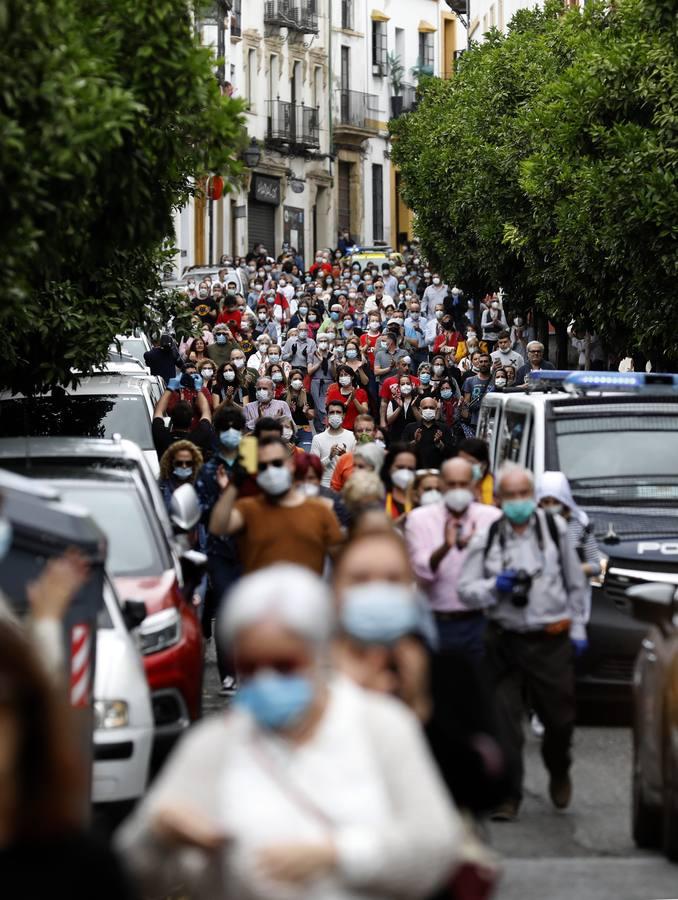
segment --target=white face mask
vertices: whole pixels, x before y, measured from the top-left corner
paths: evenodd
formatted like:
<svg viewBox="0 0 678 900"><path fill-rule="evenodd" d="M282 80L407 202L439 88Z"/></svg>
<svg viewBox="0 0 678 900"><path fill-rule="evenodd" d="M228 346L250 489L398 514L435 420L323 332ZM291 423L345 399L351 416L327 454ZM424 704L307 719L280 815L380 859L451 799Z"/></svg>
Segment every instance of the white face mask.
<svg viewBox="0 0 678 900"><path fill-rule="evenodd" d="M272 381L277 384L281 383L283 381L283 377L282 373L278 372L274 372L271 376Z"/></svg>
<svg viewBox="0 0 678 900"><path fill-rule="evenodd" d="M439 277L434 277L433 279L433 283L436 285L439 285L441 280Z"/></svg>
<svg viewBox="0 0 678 900"><path fill-rule="evenodd" d="M285 464L281 467L269 466L257 476L257 483L263 492L273 497L282 495L288 492L292 484L292 477L289 469Z"/></svg>
<svg viewBox="0 0 678 900"><path fill-rule="evenodd" d="M445 504L449 510L455 513L460 513L467 509L470 504L473 500L473 495L470 489L463 488L449 489L444 496L444 500Z"/></svg>
<svg viewBox="0 0 678 900"><path fill-rule="evenodd" d="M290 383L292 388L295 390L299 390L303 387L303 383L301 380L295 379Z"/></svg>
<svg viewBox="0 0 678 900"><path fill-rule="evenodd" d="M434 374L439 376L443 374L445 370L444 367L445 366L437 365L433 367L433 372Z"/></svg>
<svg viewBox="0 0 678 900"><path fill-rule="evenodd" d="M431 489L422 493L421 497L419 502L421 506L429 505L440 502L442 499L442 495L440 491L436 489Z"/></svg>
<svg viewBox="0 0 678 900"><path fill-rule="evenodd" d="M437 310L435 313L435 318L439 320L443 318L444 312L443 310Z"/></svg>
<svg viewBox="0 0 678 900"><path fill-rule="evenodd" d="M264 403L270 400L270 393L268 389L258 389L256 392L256 398L260 403Z"/></svg>
<svg viewBox="0 0 678 900"><path fill-rule="evenodd" d="M201 372L202 377L206 380L210 378L214 375L214 370L210 368L203 368Z"/></svg>
<svg viewBox="0 0 678 900"><path fill-rule="evenodd" d="M343 386L349 386L352 382L352 380L350 376L340 376L338 380L340 385Z"/></svg>
<svg viewBox="0 0 678 900"><path fill-rule="evenodd" d="M232 364L237 368L242 368L245 364L245 359L241 358L233 358L232 356L231 360Z"/></svg>
<svg viewBox="0 0 678 900"><path fill-rule="evenodd" d="M506 386L506 382L507 383L505 378L498 378L496 379L495 380L495 385L498 387L502 387Z"/></svg>
<svg viewBox="0 0 678 900"><path fill-rule="evenodd" d="M412 386L408 384L405 384L400 386L400 391L401 395L407 396L411 394L412 392Z"/></svg>
<svg viewBox="0 0 678 900"><path fill-rule="evenodd" d="M316 484L312 483L303 483L299 488L300 492L308 497L318 497L320 490L320 486Z"/></svg>
<svg viewBox="0 0 678 900"><path fill-rule="evenodd" d="M426 421L431 421L435 419L436 415L436 410L434 409L426 408L421 410L422 419Z"/></svg>
<svg viewBox="0 0 678 900"><path fill-rule="evenodd" d="M380 323L375 321L370 321L368 324L368 329L373 332L377 332L378 331L380 327Z"/></svg>
<svg viewBox="0 0 678 900"><path fill-rule="evenodd" d="M287 442L291 440L293 436L293 429L289 427L282 427L282 439Z"/></svg>
<svg viewBox="0 0 678 900"><path fill-rule="evenodd" d="M331 414L328 418L328 423L330 428L335 429L341 428L343 420L343 416L340 414Z"/></svg>
<svg viewBox="0 0 678 900"><path fill-rule="evenodd" d="M555 515L562 515L563 511L563 505L559 503L554 504L544 505L542 508L548 513Z"/></svg>
<svg viewBox="0 0 678 900"><path fill-rule="evenodd" d="M407 469L397 469L391 475L391 480L395 486L402 490L406 490L414 480L415 476L414 471Z"/></svg>

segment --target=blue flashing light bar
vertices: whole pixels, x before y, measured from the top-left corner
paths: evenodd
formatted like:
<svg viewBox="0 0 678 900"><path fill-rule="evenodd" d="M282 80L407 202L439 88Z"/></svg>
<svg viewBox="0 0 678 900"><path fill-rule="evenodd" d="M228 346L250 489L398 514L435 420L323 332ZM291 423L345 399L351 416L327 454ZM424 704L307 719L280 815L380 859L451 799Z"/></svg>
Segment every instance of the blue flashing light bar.
<svg viewBox="0 0 678 900"><path fill-rule="evenodd" d="M654 373L632 372L625 373L613 372L577 371L570 373L564 384L565 389L573 393L600 392L622 392L652 394L665 393L678 393L678 375L667 373Z"/></svg>
<svg viewBox="0 0 678 900"><path fill-rule="evenodd" d="M526 381L528 390L539 391L543 391L564 390L564 384L570 375L573 374L571 370L540 370L532 371L527 374Z"/></svg>

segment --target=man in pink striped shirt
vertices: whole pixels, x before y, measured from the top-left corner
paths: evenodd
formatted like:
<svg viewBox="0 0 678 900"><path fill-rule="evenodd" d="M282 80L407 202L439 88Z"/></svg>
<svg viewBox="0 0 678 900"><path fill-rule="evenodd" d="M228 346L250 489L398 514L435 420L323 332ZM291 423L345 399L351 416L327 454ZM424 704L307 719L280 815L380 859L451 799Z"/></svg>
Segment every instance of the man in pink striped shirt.
<svg viewBox="0 0 678 900"><path fill-rule="evenodd" d="M457 591L457 583L465 561L467 544L475 533L487 530L493 521L501 517L501 511L495 507L473 501L472 466L465 460L458 457L444 462L440 471L443 488L443 501L413 510L406 518L405 535L411 562L420 585L426 593L435 619L441 650L461 650L477 658L484 654L485 617L482 611L469 609L460 601Z"/></svg>

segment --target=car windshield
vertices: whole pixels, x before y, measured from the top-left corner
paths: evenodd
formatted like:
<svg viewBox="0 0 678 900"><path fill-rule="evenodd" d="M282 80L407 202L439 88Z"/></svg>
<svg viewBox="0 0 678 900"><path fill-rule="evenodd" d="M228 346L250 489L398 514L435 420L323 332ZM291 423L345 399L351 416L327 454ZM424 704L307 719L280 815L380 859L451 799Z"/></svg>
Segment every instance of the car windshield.
<svg viewBox="0 0 678 900"><path fill-rule="evenodd" d="M555 423L558 466L569 478L576 500L583 503L597 499L618 503L653 503L678 500L678 414L658 415L647 414L638 416L579 417L560 420Z"/></svg>
<svg viewBox="0 0 678 900"><path fill-rule="evenodd" d="M105 533L109 541L107 568L114 576L161 575L164 569L152 526L148 519L142 503L134 488L118 483L111 485L95 482L62 481L58 483L58 489L64 501L86 508L96 523Z"/></svg>
<svg viewBox="0 0 678 900"><path fill-rule="evenodd" d="M3 437L42 436L113 438L114 433L135 442L143 449L153 449L153 444L150 419L144 398L139 395L126 395L120 394L102 395L73 394L61 396L5 399L0 402L0 433Z"/></svg>
<svg viewBox="0 0 678 900"><path fill-rule="evenodd" d="M135 358L145 366L144 355L146 351L145 342L139 338L125 338L120 341L123 352L129 354Z"/></svg>

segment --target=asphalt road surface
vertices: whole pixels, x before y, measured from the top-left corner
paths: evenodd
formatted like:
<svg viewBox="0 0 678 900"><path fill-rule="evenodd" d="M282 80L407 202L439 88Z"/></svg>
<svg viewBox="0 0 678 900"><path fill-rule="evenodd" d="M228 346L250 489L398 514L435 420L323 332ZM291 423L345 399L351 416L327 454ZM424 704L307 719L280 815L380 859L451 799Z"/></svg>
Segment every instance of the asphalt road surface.
<svg viewBox="0 0 678 900"><path fill-rule="evenodd" d="M512 823L490 823L489 828L490 843L502 858L503 876L493 900L665 900L678 898L678 866L671 865L660 855L638 851L632 842L630 826L631 731L626 727L579 727L576 733L573 775L574 795L570 809L562 813L554 810L548 798L547 777L540 758L538 739L526 727L526 792L518 820ZM210 641L205 677L204 714L224 708L228 701L218 696L218 681L213 646Z"/></svg>
<svg viewBox="0 0 678 900"><path fill-rule="evenodd" d="M490 823L491 844L503 858L504 875L494 900L658 900L662 898L678 898L678 866L672 865L659 855L638 851L632 841L630 827L631 731L627 728L582 727L577 730L573 774L574 796L570 809L561 813L555 811L548 798L547 776L540 758L538 739L529 732L526 747L526 795L517 821L512 823Z"/></svg>

